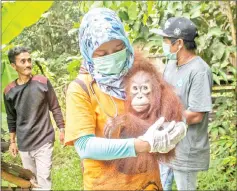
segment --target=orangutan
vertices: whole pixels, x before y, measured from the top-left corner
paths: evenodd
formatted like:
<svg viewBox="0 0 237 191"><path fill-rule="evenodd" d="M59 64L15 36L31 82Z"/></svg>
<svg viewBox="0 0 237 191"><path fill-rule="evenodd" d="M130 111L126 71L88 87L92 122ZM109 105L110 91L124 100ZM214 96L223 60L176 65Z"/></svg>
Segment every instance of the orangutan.
<svg viewBox="0 0 237 191"><path fill-rule="evenodd" d="M125 114L108 121L105 127L104 133L107 138L134 138L143 135L151 125L155 123L160 117L165 116L166 122L177 121L181 121L183 109L181 102L174 92L173 88L164 81L161 74L156 70L155 66L139 54L135 54L135 60L133 66L124 78L126 88ZM130 174L142 173L147 171L158 170L158 159L167 162L175 156L175 149L174 149L167 153L144 153L138 154L138 156L134 158L118 159L114 161L116 167L121 173Z"/></svg>

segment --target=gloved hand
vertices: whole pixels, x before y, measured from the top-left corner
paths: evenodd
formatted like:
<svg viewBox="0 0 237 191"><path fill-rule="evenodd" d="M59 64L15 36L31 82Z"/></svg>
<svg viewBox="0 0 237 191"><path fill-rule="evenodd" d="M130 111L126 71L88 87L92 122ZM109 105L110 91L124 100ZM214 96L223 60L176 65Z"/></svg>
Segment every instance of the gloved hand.
<svg viewBox="0 0 237 191"><path fill-rule="evenodd" d="M168 152L174 148L175 148L176 144L178 143L186 136L187 128L186 124L184 122L180 122L174 123L176 122L172 121L167 128L168 131L167 132L168 136L167 134L168 139L167 144L162 146L161 145L158 140L160 135L158 135L157 139L155 136L155 140L156 140L154 144L156 144L153 146L159 150L156 151L162 153L166 153ZM162 131L158 131L157 134L160 132Z"/></svg>
<svg viewBox="0 0 237 191"><path fill-rule="evenodd" d="M169 133L170 137L170 142L171 144L175 144L175 145L186 136L188 125L183 122L178 122L176 123L175 124L175 128L174 126L175 131L172 131Z"/></svg>
<svg viewBox="0 0 237 191"><path fill-rule="evenodd" d="M186 131L187 129L185 123L181 122L175 123L174 121L170 122L168 126L164 130L160 130L163 124L165 119L162 117L156 121L147 131L143 136L137 137L140 139L149 143L151 148L150 152L155 152L166 153L173 149L178 142L186 135Z"/></svg>

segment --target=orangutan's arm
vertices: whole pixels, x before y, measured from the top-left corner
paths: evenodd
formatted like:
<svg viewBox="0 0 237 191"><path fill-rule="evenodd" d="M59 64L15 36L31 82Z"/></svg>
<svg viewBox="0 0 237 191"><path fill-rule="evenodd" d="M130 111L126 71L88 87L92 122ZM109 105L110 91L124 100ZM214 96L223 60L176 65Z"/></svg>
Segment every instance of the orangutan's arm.
<svg viewBox="0 0 237 191"><path fill-rule="evenodd" d="M117 117L113 119L109 119L105 125L104 130L104 134L106 138L131 138L135 138L144 134L149 126L145 121L131 114L125 114L123 115L117 116ZM123 137L123 135L125 135L127 136Z"/></svg>
<svg viewBox="0 0 237 191"><path fill-rule="evenodd" d="M104 127L104 136L107 138L119 138L120 136L120 134L125 125L125 123L127 116L125 115L120 115L113 119L108 119Z"/></svg>

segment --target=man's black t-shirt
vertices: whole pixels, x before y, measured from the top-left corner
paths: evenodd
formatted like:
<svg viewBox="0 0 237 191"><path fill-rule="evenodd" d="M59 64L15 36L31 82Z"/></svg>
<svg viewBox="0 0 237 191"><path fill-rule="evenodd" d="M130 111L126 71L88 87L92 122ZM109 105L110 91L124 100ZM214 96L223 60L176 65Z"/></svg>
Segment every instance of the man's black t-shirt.
<svg viewBox="0 0 237 191"><path fill-rule="evenodd" d="M53 88L50 82L46 77L37 75L32 77L26 84L20 85L17 84L16 80L11 83L5 88L4 95L5 108L6 108L9 132L16 132L18 149L21 151L31 151L39 148L48 142L53 142L55 139L54 130L50 118L49 111L52 112L57 125L60 128L64 128L64 122L60 107L55 93Z"/></svg>

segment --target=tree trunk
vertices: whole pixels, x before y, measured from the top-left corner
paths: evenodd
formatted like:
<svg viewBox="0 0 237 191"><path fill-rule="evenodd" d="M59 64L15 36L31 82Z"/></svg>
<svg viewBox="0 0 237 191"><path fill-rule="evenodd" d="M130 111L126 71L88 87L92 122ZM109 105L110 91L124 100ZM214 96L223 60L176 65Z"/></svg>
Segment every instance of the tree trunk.
<svg viewBox="0 0 237 191"><path fill-rule="evenodd" d="M38 67L40 70L43 76L44 75L45 77L45 74L41 65L40 66L40 62L36 60L35 63Z"/></svg>
<svg viewBox="0 0 237 191"><path fill-rule="evenodd" d="M2 178L3 179L18 186L22 188L30 188L31 186L31 182L28 180L26 180L17 176L15 176L3 170L1 170L1 174Z"/></svg>
<svg viewBox="0 0 237 191"><path fill-rule="evenodd" d="M12 174L14 176L18 176L16 177L22 178L26 180L29 180L36 176L30 171L31 170L25 169L19 166L6 163L2 161L1 162L1 170L2 170L7 173Z"/></svg>

